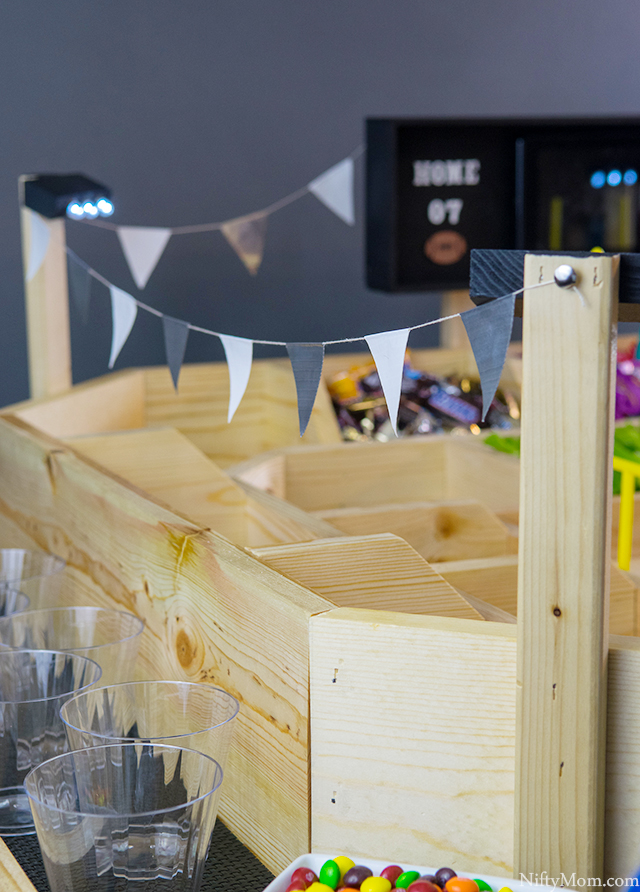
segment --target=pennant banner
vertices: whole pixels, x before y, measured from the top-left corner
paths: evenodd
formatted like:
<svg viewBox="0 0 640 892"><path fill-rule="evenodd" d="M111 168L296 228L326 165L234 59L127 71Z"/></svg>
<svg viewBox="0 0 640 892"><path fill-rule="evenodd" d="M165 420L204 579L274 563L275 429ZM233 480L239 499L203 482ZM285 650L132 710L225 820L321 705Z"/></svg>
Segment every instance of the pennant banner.
<svg viewBox="0 0 640 892"><path fill-rule="evenodd" d="M87 268L73 259L69 253L67 266L69 291L83 324L87 324L90 302L92 278Z"/></svg>
<svg viewBox="0 0 640 892"><path fill-rule="evenodd" d="M116 232L133 278L137 286L140 290L144 289L161 256L172 233L172 229L166 228L130 226L116 226Z"/></svg>
<svg viewBox="0 0 640 892"><path fill-rule="evenodd" d="M222 224L221 230L228 242L236 252L250 273L255 276L262 262L266 235L267 215L248 219L239 218Z"/></svg>
<svg viewBox="0 0 640 892"><path fill-rule="evenodd" d="M163 314L162 319L167 363L169 367L175 389L178 390L178 380L185 353L189 331L189 325L183 321Z"/></svg>
<svg viewBox="0 0 640 892"><path fill-rule="evenodd" d="M112 318L113 322L111 351L108 366L111 370L119 354L131 331L137 315L137 304L132 296L115 286L109 285L112 308Z"/></svg>
<svg viewBox="0 0 640 892"><path fill-rule="evenodd" d="M228 423L232 420L245 392L251 372L253 348L253 340L221 334L220 339L223 345L228 366L230 383L230 392L228 412Z"/></svg>
<svg viewBox="0 0 640 892"><path fill-rule="evenodd" d="M401 391L405 355L410 329L405 329L374 334L365 337L376 366L387 405L390 419L395 434L397 437L397 420Z"/></svg>
<svg viewBox="0 0 640 892"><path fill-rule="evenodd" d="M300 434L301 438L306 430L315 400L322 373L324 354L324 343L287 343L286 347L291 363L295 380L297 395Z"/></svg>
<svg viewBox="0 0 640 892"><path fill-rule="evenodd" d="M353 226L355 222L353 183L354 177L354 158L348 157L331 168L308 184L308 189L324 204L346 223Z"/></svg>
<svg viewBox="0 0 640 892"><path fill-rule="evenodd" d="M493 401L505 362L513 325L516 295L512 294L476 307L460 314L474 354L480 376L483 401L483 422Z"/></svg>
<svg viewBox="0 0 640 892"><path fill-rule="evenodd" d="M36 212L29 210L30 228L29 255L25 277L27 282L31 281L40 268L43 262L48 249L50 237L50 230L45 220Z"/></svg>

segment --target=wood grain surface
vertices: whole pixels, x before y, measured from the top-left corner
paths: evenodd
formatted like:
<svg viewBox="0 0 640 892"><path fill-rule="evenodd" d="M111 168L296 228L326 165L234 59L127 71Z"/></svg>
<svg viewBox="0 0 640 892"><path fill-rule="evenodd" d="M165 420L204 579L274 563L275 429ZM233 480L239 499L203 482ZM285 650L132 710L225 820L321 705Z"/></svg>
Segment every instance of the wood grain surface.
<svg viewBox="0 0 640 892"><path fill-rule="evenodd" d="M62 444L10 417L0 418L0 466L4 469L0 502L0 533L5 544L36 547L59 554L67 560L69 578L83 595L82 602L130 610L145 620L138 670L139 677L188 679L222 685L241 700L237 734L229 759L220 812L223 821L276 873L309 847L308 626L309 616L332 607L331 603L265 566L222 538L181 517Z"/></svg>

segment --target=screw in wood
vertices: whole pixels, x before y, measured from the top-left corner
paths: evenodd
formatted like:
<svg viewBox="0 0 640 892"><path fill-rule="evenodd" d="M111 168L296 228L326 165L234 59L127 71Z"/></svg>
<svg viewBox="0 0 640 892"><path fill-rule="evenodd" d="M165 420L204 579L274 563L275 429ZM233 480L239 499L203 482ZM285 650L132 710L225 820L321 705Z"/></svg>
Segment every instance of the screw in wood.
<svg viewBox="0 0 640 892"><path fill-rule="evenodd" d="M554 273L554 281L559 287L566 288L575 284L577 280L577 276L573 267L568 264L562 264L557 267Z"/></svg>

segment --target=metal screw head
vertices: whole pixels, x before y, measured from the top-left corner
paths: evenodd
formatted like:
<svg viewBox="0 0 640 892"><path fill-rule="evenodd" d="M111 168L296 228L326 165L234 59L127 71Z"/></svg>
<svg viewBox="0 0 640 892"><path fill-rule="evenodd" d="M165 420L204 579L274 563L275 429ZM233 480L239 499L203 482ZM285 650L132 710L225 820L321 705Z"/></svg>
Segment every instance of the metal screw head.
<svg viewBox="0 0 640 892"><path fill-rule="evenodd" d="M573 267L567 264L563 264L558 266L554 273L554 279L556 284L560 287L564 288L569 287L575 284L577 280L577 276Z"/></svg>

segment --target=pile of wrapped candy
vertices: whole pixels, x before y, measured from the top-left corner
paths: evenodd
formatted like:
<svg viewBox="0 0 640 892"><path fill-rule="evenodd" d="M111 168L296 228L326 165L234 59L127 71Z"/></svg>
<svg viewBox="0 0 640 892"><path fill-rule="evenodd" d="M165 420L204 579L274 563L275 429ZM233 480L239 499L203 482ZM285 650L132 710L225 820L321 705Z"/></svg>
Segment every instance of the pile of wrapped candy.
<svg viewBox="0 0 640 892"><path fill-rule="evenodd" d="M404 366L398 421L398 436L447 432L469 432L477 434L483 429L492 428L507 430L518 426L520 415L518 395L501 389L497 392L486 418L482 422L482 396L479 380L453 375L442 377L419 370L412 366L408 350ZM349 440L385 440L395 439L380 381L374 364L352 368L333 376L327 383L344 439Z"/></svg>
<svg viewBox="0 0 640 892"><path fill-rule="evenodd" d="M637 350L634 344L626 350L618 354L616 382L616 391L615 414L616 419L640 415L640 360L636 355Z"/></svg>

